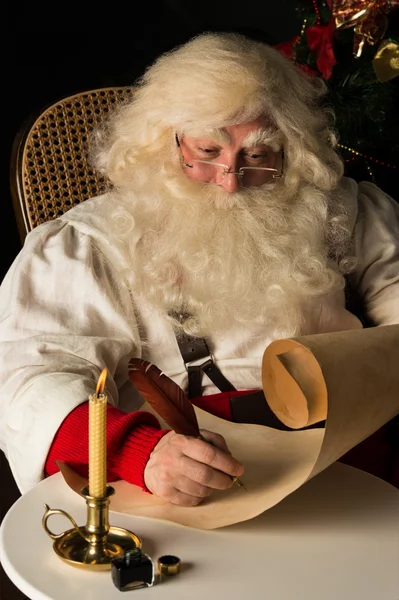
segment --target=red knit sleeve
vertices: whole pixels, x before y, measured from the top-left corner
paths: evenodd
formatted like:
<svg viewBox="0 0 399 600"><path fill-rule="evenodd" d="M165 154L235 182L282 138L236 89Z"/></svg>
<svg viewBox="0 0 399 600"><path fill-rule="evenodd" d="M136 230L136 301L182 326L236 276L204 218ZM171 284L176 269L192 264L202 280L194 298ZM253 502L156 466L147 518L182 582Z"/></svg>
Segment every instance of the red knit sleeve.
<svg viewBox="0 0 399 600"><path fill-rule="evenodd" d="M158 442L169 430L161 430L157 419L150 413L143 411L139 411L127 414L111 405L107 405L107 482L122 479L139 486L146 491L150 491L146 487L144 481L144 470L153 449ZM88 448L89 444L88 435L88 401L74 409L65 419L56 433L45 464L45 475L52 475L59 470L55 461L66 462L74 470L83 476L88 477Z"/></svg>

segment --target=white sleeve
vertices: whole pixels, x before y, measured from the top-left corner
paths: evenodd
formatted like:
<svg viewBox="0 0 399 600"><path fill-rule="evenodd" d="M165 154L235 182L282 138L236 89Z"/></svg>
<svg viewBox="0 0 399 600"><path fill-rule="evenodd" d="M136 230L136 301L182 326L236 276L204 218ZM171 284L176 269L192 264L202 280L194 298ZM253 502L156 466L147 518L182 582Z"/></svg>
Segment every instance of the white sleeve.
<svg viewBox="0 0 399 600"><path fill-rule="evenodd" d="M79 233L73 226L57 220L39 227L28 235L24 247L9 270L0 288L0 436L1 448L6 454L18 486L23 493L41 479L46 457L56 431L69 413L93 393L101 369L108 368L107 391L109 401L116 405L118 401L118 369L126 365L139 341L130 295L125 285L116 279L106 259L97 249L92 237Z"/></svg>
<svg viewBox="0 0 399 600"><path fill-rule="evenodd" d="M366 312L375 325L399 324L399 204L372 183L363 182L358 185L358 214L355 229L355 242L357 265L355 272L350 276L350 281L363 300Z"/></svg>

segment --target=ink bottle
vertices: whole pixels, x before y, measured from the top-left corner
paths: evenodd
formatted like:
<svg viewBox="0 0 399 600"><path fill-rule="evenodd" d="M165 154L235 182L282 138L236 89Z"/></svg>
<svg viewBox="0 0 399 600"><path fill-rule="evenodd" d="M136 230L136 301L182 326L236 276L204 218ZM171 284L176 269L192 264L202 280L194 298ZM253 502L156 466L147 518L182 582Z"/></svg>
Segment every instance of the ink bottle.
<svg viewBox="0 0 399 600"><path fill-rule="evenodd" d="M121 591L127 591L144 587L151 587L154 583L154 565L150 557L142 552L139 548L135 548L121 556L112 559L111 564L111 574L114 585Z"/></svg>

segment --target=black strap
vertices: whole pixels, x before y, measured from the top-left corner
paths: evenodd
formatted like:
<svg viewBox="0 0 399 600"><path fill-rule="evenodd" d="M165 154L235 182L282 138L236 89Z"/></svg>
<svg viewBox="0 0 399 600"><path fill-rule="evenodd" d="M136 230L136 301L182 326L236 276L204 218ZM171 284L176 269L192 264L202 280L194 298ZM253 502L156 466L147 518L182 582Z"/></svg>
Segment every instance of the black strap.
<svg viewBox="0 0 399 600"><path fill-rule="evenodd" d="M271 410L262 391L258 391L253 393L238 396L230 398L230 404L233 423L249 423L253 424L266 425L273 428L281 430L289 430L290 428L280 421Z"/></svg>
<svg viewBox="0 0 399 600"><path fill-rule="evenodd" d="M262 390L255 392L230 398L230 404L233 422L238 423L245 423L265 425L274 429L286 431L295 431L278 419L269 406ZM300 429L296 429L296 431L317 428L321 428L325 426L325 421L321 421L317 423Z"/></svg>
<svg viewBox="0 0 399 600"><path fill-rule="evenodd" d="M207 344L205 338L197 338L183 334L179 334L176 339L188 373L188 398L194 398L202 395L202 376L204 372L221 392L231 391L235 391L234 386L227 380L213 361ZM207 358L203 363L195 365L188 364L198 360Z"/></svg>
<svg viewBox="0 0 399 600"><path fill-rule="evenodd" d="M202 375L204 372L221 392L231 391L235 391L234 387L224 376L219 369L210 358L200 365L187 365L189 389L189 398L194 398L202 395Z"/></svg>
<svg viewBox="0 0 399 600"><path fill-rule="evenodd" d="M207 344L205 338L200 338L194 337L184 334L179 333L176 337L177 342L182 356L185 363L186 364L192 361L194 361L210 356L210 352Z"/></svg>

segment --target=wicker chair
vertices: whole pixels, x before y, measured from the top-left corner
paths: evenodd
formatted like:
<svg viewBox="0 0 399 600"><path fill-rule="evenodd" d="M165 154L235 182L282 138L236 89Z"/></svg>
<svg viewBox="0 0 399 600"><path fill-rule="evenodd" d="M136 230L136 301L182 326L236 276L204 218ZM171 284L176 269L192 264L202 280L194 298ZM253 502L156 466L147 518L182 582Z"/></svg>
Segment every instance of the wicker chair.
<svg viewBox="0 0 399 600"><path fill-rule="evenodd" d="M93 128L109 111L114 105L128 100L134 91L129 87L114 87L87 91L62 99L46 108L27 122L15 138L11 158L11 192L20 238L23 243L27 233L40 224L58 217L74 206L88 198L101 194L107 182L90 169L86 159L88 135Z"/></svg>

